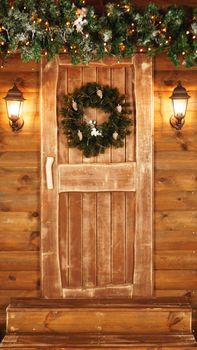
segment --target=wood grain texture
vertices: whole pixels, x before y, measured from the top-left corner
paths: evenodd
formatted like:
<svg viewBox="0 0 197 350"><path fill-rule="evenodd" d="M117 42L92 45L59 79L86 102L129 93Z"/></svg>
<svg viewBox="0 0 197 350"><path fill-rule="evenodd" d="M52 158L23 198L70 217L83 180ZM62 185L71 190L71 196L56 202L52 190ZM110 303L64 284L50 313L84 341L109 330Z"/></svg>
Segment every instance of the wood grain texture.
<svg viewBox="0 0 197 350"><path fill-rule="evenodd" d="M135 85L136 107L136 162L137 166L136 201L136 217L135 254L134 281L134 295L149 296L153 294L153 211L153 131L153 102L152 83L153 79L152 72L152 64L151 59L147 58L140 54L135 56L135 61L134 65L135 69Z"/></svg>
<svg viewBox="0 0 197 350"><path fill-rule="evenodd" d="M42 171L41 182L41 233L42 231L41 240L41 272L42 276L41 281L42 295L46 297L60 297L61 293L61 281L59 259L59 250L58 233L57 229L58 225L58 206L57 193L58 189L57 176L57 172L55 166L53 168L53 178L54 188L51 190L47 190L46 186L45 171L45 165L46 159L49 155L55 159L55 164L58 160L57 151L57 140L56 133L57 135L56 104L56 94L58 75L58 64L57 59L47 64L45 61L42 61L41 88L41 167ZM48 128L48 122L50 119L50 128ZM45 142L46 137L48 137L48 143Z"/></svg>
<svg viewBox="0 0 197 350"><path fill-rule="evenodd" d="M136 178L135 163L133 162L131 163L106 164L102 163L102 167L100 164L87 164L87 163L78 165L76 164L63 165L59 166L59 192L97 192L104 191L102 192L110 191L135 191L135 176Z"/></svg>

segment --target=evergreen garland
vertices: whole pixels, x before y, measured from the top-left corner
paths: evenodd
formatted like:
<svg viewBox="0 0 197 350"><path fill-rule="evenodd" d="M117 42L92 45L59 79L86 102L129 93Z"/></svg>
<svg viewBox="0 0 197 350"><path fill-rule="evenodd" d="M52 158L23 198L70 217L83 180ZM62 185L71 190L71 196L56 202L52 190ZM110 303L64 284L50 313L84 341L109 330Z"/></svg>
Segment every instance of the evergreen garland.
<svg viewBox="0 0 197 350"><path fill-rule="evenodd" d="M3 61L12 53L19 49L23 61L35 60L39 61L43 53L50 60L61 51L67 52L70 56L73 63L87 63L92 60L103 58L105 55L114 56L118 58L129 57L137 52L145 52L149 55L153 56L160 52L165 51L170 59L177 65L181 63L187 66L191 66L197 64L197 8L186 10L178 6L171 6L166 10L161 10L154 4L150 4L142 11L135 10L129 0L124 0L116 4L107 3L105 10L105 14L100 16L95 13L94 8L85 5L85 0L77 0L73 2L69 0L10 0L0 0L0 54Z"/></svg>
<svg viewBox="0 0 197 350"><path fill-rule="evenodd" d="M88 83L80 88L74 90L74 93L63 96L64 104L62 111L63 118L62 123L63 130L68 139L68 143L69 147L75 147L83 151L85 157L97 156L100 153L104 153L105 149L111 146L118 148L123 146L125 137L130 133L129 127L132 123L131 119L127 116L131 113L125 101L125 96L119 93L118 89L105 86L95 83ZM96 120L91 120L87 118L84 113L84 108L89 108L87 107L101 109L107 113L109 113L109 119L98 125Z"/></svg>

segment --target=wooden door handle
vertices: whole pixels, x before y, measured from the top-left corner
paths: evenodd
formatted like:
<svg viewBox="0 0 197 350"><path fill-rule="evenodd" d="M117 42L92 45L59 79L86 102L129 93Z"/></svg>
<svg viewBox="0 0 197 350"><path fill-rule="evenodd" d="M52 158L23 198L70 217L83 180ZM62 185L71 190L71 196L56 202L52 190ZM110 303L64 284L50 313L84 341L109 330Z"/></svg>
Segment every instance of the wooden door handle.
<svg viewBox="0 0 197 350"><path fill-rule="evenodd" d="M46 162L45 171L46 169L46 177L47 189L53 189L53 179L52 170L52 166L54 162L54 157L47 157Z"/></svg>

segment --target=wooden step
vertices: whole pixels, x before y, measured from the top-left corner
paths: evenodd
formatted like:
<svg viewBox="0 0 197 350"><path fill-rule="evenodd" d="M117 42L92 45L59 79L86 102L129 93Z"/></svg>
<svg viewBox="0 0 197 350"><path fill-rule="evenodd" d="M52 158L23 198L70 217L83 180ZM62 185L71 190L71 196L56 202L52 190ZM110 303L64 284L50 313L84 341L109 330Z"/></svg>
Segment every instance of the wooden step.
<svg viewBox="0 0 197 350"><path fill-rule="evenodd" d="M126 335L119 334L113 335L98 335L92 334L86 335L84 334L75 333L66 335L38 334L34 335L30 334L13 335L7 335L0 347L3 349L16 349L39 350L43 349L45 350L50 349L65 350L94 349L94 350L98 349L117 350L135 349L142 350L157 349L173 350L177 349L188 350L196 347L196 343L192 335L158 335L148 334Z"/></svg>
<svg viewBox="0 0 197 350"><path fill-rule="evenodd" d="M7 310L7 333L47 333L55 333L61 334L70 333L98 333L107 334L111 333L132 334L191 334L192 312L190 305L187 301L179 299L159 299L143 300L107 299L103 300L93 299L90 300L82 299L50 300L46 299L39 300L29 299L13 301Z"/></svg>

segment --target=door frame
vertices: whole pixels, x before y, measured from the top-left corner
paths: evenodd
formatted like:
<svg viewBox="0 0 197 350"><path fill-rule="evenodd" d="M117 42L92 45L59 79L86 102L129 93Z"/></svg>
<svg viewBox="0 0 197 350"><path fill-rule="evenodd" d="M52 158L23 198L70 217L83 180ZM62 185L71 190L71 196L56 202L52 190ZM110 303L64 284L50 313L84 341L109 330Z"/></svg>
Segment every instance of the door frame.
<svg viewBox="0 0 197 350"><path fill-rule="evenodd" d="M142 54L137 54L132 58L128 60L129 64L133 63L135 75L134 87L135 95L136 133L136 206L134 271L133 296L140 297L152 297L154 286L153 269L153 216L154 212L153 201L153 140L154 120L153 97L153 66L152 59ZM43 58L41 64L41 94L40 98L41 106L41 289L42 297L51 298L62 298L62 288L59 255L59 236L53 232L58 232L58 177L57 166L58 153L57 136L58 132L57 121L57 91L59 67L60 64L71 64L68 58L62 59L58 56L55 60L48 62ZM117 60L107 59L99 62L99 66L103 66L117 64ZM98 62L92 62L90 65L98 64ZM47 167L49 171L49 175L46 176ZM50 176L50 168L52 173L52 179Z"/></svg>

